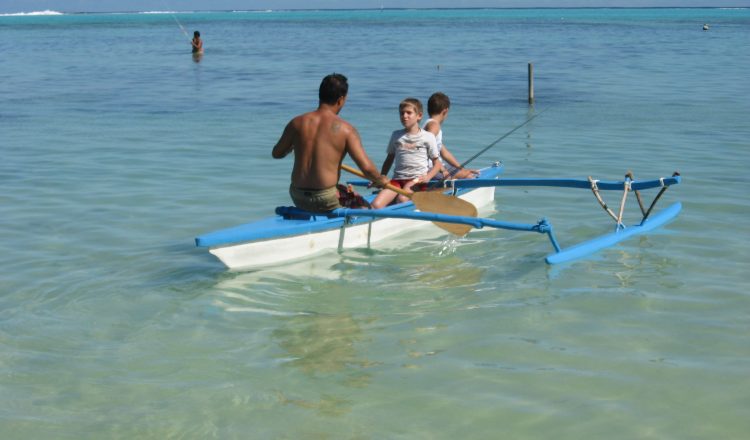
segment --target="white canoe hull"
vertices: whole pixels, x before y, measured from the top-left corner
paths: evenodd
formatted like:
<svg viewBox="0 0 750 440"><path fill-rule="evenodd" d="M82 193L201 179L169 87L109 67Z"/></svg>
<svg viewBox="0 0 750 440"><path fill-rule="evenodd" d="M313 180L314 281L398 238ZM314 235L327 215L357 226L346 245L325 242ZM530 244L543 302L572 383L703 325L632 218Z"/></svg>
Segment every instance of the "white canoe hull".
<svg viewBox="0 0 750 440"><path fill-rule="evenodd" d="M310 257L322 252L350 248L366 248L377 242L418 229L431 228L442 231L430 222L415 220L386 218L353 225L345 225L339 228L305 234L212 247L208 250L230 269L249 269L257 267L269 266ZM464 193L459 197L473 204L479 209L485 207L494 201L495 187L482 187Z"/></svg>

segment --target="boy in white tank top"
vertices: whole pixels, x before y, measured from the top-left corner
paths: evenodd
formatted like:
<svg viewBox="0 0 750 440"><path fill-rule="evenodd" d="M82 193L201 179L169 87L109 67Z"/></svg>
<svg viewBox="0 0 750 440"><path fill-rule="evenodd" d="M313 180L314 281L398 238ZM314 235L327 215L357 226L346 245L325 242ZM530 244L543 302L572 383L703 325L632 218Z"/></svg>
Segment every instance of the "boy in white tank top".
<svg viewBox="0 0 750 440"><path fill-rule="evenodd" d="M457 160L442 142L443 135L441 125L447 118L450 107L450 101L447 95L441 92L436 92L428 99L428 113L430 117L424 125L424 129L435 135L441 160L441 171L437 174L437 178L444 179L459 179L476 178L479 174L478 170L462 168L460 164Z"/></svg>

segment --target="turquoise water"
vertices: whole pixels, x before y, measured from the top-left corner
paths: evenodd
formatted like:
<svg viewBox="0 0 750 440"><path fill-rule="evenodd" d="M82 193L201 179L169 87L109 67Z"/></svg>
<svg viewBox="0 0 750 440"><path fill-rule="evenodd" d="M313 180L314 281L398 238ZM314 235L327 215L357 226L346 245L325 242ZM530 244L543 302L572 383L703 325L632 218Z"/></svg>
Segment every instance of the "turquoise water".
<svg viewBox="0 0 750 440"><path fill-rule="evenodd" d="M750 163L749 9L520 9L512 10L350 11L0 16L4 56L0 63L0 424L1 438L491 438L628 439L745 438L750 429L750 324L747 269L750 257L746 166ZM546 111L475 161L479 166L501 159L509 176L621 178L628 169L643 179L682 173L684 183L665 192L661 206L682 200L684 213L665 228L568 265L548 267L542 259L552 249L542 236L484 229L456 242L426 233L405 246L397 240L263 271L231 272L192 242L195 235L270 215L274 206L286 204L291 160L273 160L269 153L289 117L315 107L320 78L334 70L350 77L350 97L342 115L358 127L369 155L380 164L390 132L399 126L396 107L401 98L445 91L454 101L444 139L459 159L468 158L536 112ZM610 230L611 221L587 191L539 189L498 189L493 219L529 222L548 216L564 246ZM195 63L180 25L203 34L206 55ZM526 101L526 67L534 62L537 103L531 110ZM618 206L620 194L606 193L609 205Z"/></svg>

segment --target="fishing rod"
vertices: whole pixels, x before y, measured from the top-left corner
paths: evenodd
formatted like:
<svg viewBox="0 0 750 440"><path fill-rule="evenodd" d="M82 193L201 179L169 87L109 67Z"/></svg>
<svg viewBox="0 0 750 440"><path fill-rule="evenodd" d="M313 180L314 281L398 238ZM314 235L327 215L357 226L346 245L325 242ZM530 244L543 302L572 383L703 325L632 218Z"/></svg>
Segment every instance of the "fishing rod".
<svg viewBox="0 0 750 440"><path fill-rule="evenodd" d="M192 40L191 39L188 33L181 23L179 21L174 13L171 14L174 20L177 24L178 25L182 32L188 40Z"/></svg>
<svg viewBox="0 0 750 440"><path fill-rule="evenodd" d="M188 40L192 41L187 31L186 30L177 18L175 14L171 8L167 5L166 1L163 0L162 3L165 9L165 12L169 12L169 13L172 17L182 32Z"/></svg>
<svg viewBox="0 0 750 440"><path fill-rule="evenodd" d="M543 113L550 108L548 107L543 110L530 117L525 121L521 124L517 126L493 142L473 156L460 165L459 170L485 152L519 129L524 126Z"/></svg>

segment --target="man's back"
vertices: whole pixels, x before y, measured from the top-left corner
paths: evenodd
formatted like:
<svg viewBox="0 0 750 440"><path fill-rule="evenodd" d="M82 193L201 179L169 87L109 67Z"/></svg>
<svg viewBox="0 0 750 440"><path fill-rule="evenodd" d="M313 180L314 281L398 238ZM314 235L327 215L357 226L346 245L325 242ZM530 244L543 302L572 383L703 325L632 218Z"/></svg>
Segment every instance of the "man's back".
<svg viewBox="0 0 750 440"><path fill-rule="evenodd" d="M319 93L319 105L317 110L297 116L288 123L272 151L272 158L281 159L294 151L294 164L290 188L290 194L296 206L315 212L329 211L342 206L339 192L336 187L340 173L340 166L347 153L366 176L378 186L383 188L388 182L388 178L379 173L365 152L356 129L338 116L346 101L348 86L346 77L335 73L325 77L321 83Z"/></svg>
<svg viewBox="0 0 750 440"><path fill-rule="evenodd" d="M294 186L301 188L322 189L332 187L338 182L339 172L339 165L346 151L347 134L351 132L352 127L332 112L319 109L318 110L301 115L293 119L292 123L294 136L293 140L295 160L292 175L292 182Z"/></svg>

